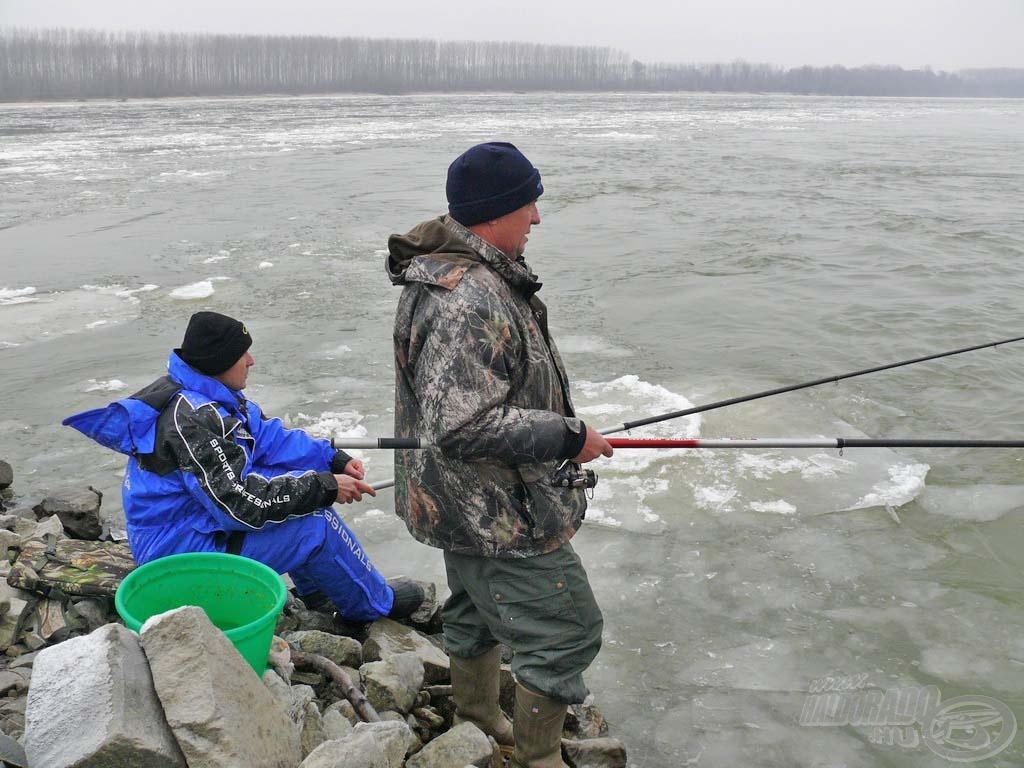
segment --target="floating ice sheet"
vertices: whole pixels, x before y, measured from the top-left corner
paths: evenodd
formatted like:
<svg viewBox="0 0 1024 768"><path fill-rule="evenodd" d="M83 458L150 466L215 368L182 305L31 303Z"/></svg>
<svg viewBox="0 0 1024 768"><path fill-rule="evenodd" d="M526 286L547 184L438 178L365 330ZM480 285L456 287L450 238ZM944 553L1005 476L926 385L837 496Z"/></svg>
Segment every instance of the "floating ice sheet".
<svg viewBox="0 0 1024 768"><path fill-rule="evenodd" d="M876 506L899 507L916 497L923 489L928 466L903 457L888 449L849 449L843 453L796 449L618 449L612 459L600 459L588 465L600 475L588 519L593 523L651 534L691 521L695 514L729 516L755 523L767 515L804 516ZM822 437L821 415L809 415L793 405L775 402L768 408L746 408L746 420L737 428L727 410L666 421L630 431L633 437L680 437L781 436ZM575 394L578 415L597 429L693 406L688 397L630 374L607 382L579 381ZM862 436L850 425L830 417L825 435ZM722 434L726 429L744 433Z"/></svg>

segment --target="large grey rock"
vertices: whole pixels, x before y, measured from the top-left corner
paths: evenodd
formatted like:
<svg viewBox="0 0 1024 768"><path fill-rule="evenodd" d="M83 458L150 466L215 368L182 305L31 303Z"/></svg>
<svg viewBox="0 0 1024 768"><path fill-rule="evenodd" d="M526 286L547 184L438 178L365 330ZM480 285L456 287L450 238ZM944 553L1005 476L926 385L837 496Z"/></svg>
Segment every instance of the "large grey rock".
<svg viewBox="0 0 1024 768"><path fill-rule="evenodd" d="M18 739L23 737L25 725L25 711L27 703L27 695L16 698L8 698L0 701L0 731Z"/></svg>
<svg viewBox="0 0 1024 768"><path fill-rule="evenodd" d="M305 719L305 706L315 698L313 689L305 685L292 686L283 680L277 672L268 669L264 673L262 681L281 709L292 723L296 734L301 736Z"/></svg>
<svg viewBox="0 0 1024 768"><path fill-rule="evenodd" d="M98 539L102 532L102 525L99 516L102 494L91 487L84 488L72 486L52 491L35 509L38 520L56 514L70 537L79 539L92 540Z"/></svg>
<svg viewBox="0 0 1024 768"><path fill-rule="evenodd" d="M386 757L390 768L401 768L407 754L420 745L419 739L405 722L387 721L357 724L354 729L354 734L370 733L380 746Z"/></svg>
<svg viewBox="0 0 1024 768"><path fill-rule="evenodd" d="M592 739L574 740L562 739L562 745L565 753L577 768L625 768L627 764L627 758L625 746L621 741L613 738L596 738Z"/></svg>
<svg viewBox="0 0 1024 768"><path fill-rule="evenodd" d="M66 532L60 518L54 515L31 524L32 528L30 532L21 534L26 538L38 539L40 541L47 541L46 536L51 535L60 538L65 536Z"/></svg>
<svg viewBox="0 0 1024 768"><path fill-rule="evenodd" d="M14 695L26 691L29 687L31 675L31 669L4 669L0 671L0 696L6 697L10 691L14 691Z"/></svg>
<svg viewBox="0 0 1024 768"><path fill-rule="evenodd" d="M3 490L9 487L13 484L14 476L13 470L10 464L6 461L0 460L0 490Z"/></svg>
<svg viewBox="0 0 1024 768"><path fill-rule="evenodd" d="M397 654L382 661L365 664L359 670L362 677L365 694L372 706L379 712L386 710L396 710L404 715L408 713L415 703L424 675L423 665L418 655L410 652Z"/></svg>
<svg viewBox="0 0 1024 768"><path fill-rule="evenodd" d="M389 619L381 619L374 622L369 629L367 638L363 645L363 661L380 661L400 653L415 653L424 665L425 680L426 684L447 683L450 679L450 663L447 655L416 630Z"/></svg>
<svg viewBox="0 0 1024 768"><path fill-rule="evenodd" d="M347 720L353 726L357 724L361 721L352 704L346 699L341 699L330 704L324 711L325 716L332 712L336 712Z"/></svg>
<svg viewBox="0 0 1024 768"><path fill-rule="evenodd" d="M573 704L568 707L564 730L571 734L575 739L595 739L608 735L608 725L603 715L598 708L591 704L584 703L582 704Z"/></svg>
<svg viewBox="0 0 1024 768"><path fill-rule="evenodd" d="M353 726L336 712L333 716L344 722L344 726L339 726L329 731L315 699L315 694L312 688L306 685L289 686L275 671L267 670L263 676L263 682L293 724L296 732L299 736L302 756L305 757L323 742L331 738L339 738L351 732ZM332 725L337 726L337 722L332 718Z"/></svg>
<svg viewBox="0 0 1024 768"><path fill-rule="evenodd" d="M186 762L165 720L138 637L120 625L110 624L89 635L72 639L41 651L35 659L26 710L24 744L30 765L51 768L113 768L185 766Z"/></svg>
<svg viewBox="0 0 1024 768"><path fill-rule="evenodd" d="M315 748L328 739L322 716L314 698L304 704L302 713L303 719L300 735L300 745L303 758L309 755Z"/></svg>
<svg viewBox="0 0 1024 768"><path fill-rule="evenodd" d="M20 545L22 538L19 534L12 530L0 528L0 552L6 554L8 548L14 546Z"/></svg>
<svg viewBox="0 0 1024 768"><path fill-rule="evenodd" d="M0 758L5 764L11 768L28 768L27 758L24 749L20 743L6 734L0 732Z"/></svg>
<svg viewBox="0 0 1024 768"><path fill-rule="evenodd" d="M353 723L337 709L331 709L329 706L322 714L322 722L326 740L340 739L349 735L353 730Z"/></svg>
<svg viewBox="0 0 1024 768"><path fill-rule="evenodd" d="M14 531L13 523L19 519L28 520L34 523L37 519L34 509L30 506L20 506L6 509L0 517L0 527L7 528Z"/></svg>
<svg viewBox="0 0 1024 768"><path fill-rule="evenodd" d="M299 768L391 768L386 755L372 733L364 732L358 735L353 733L343 739L324 742L311 753L301 764Z"/></svg>
<svg viewBox="0 0 1024 768"><path fill-rule="evenodd" d="M5 580L0 580L0 653L20 641L27 626L31 623L33 609L39 598L32 593L9 586Z"/></svg>
<svg viewBox="0 0 1024 768"><path fill-rule="evenodd" d="M420 751L411 757L406 763L407 768L450 768L454 766L474 766L484 768L491 764L493 751L489 738L478 728L469 722L458 725L429 743Z"/></svg>
<svg viewBox="0 0 1024 768"><path fill-rule="evenodd" d="M363 663L362 646L358 641L352 638L318 630L308 630L286 632L282 637L302 651L323 656L332 661L339 666L358 667Z"/></svg>
<svg viewBox="0 0 1024 768"><path fill-rule="evenodd" d="M70 630L75 633L82 634L94 631L108 621L107 610L107 601L102 599L88 598L80 598L67 609L64 618Z"/></svg>
<svg viewBox="0 0 1024 768"><path fill-rule="evenodd" d="M14 510L6 514L0 514L0 529L6 530L17 534L23 538L31 536L37 525L37 522L34 511L30 508L24 508L22 509ZM17 514L22 512L27 512L27 515Z"/></svg>
<svg viewBox="0 0 1024 768"><path fill-rule="evenodd" d="M300 761L300 740L293 723L279 706L272 695L222 632L213 625L200 607L188 606L153 617L142 626L141 640L152 671L154 684L170 725L188 761L189 768L219 768L223 766L245 766L249 768L294 768Z"/></svg>

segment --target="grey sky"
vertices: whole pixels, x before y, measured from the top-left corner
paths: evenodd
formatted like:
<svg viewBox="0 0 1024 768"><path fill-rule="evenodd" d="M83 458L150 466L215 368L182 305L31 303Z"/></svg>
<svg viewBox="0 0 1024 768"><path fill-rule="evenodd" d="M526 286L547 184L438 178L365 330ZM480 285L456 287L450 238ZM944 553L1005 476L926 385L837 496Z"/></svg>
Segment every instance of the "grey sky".
<svg viewBox="0 0 1024 768"><path fill-rule="evenodd" d="M1024 0L502 0L444 0L438 3L419 0L201 0L0 0L0 26L44 26L382 37L415 37L455 40L511 40L560 44L609 46L627 51L641 61L730 61L736 59L785 65L893 64L911 68L929 65L936 69L1009 66L1024 67Z"/></svg>

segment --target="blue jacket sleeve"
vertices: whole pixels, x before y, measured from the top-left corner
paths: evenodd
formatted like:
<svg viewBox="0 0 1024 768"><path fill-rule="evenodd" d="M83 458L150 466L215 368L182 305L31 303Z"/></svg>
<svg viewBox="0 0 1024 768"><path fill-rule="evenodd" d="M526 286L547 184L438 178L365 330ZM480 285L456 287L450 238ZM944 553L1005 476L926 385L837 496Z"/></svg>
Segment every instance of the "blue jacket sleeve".
<svg viewBox="0 0 1024 768"><path fill-rule="evenodd" d="M165 427L163 440L183 472L186 486L193 497L228 529L259 529L268 523L281 522L291 517L306 515L333 502L337 494L337 482L330 472L312 470L269 475L247 470L247 459L243 448L226 435L223 421L212 404L196 409L183 397L179 397L160 417Z"/></svg>
<svg viewBox="0 0 1024 768"><path fill-rule="evenodd" d="M302 430L285 428L280 419L265 417L257 404L247 401L249 431L255 439L254 464L263 467L274 467L290 470L306 470L327 471L340 474L351 457L343 451L333 449L329 441L312 437Z"/></svg>

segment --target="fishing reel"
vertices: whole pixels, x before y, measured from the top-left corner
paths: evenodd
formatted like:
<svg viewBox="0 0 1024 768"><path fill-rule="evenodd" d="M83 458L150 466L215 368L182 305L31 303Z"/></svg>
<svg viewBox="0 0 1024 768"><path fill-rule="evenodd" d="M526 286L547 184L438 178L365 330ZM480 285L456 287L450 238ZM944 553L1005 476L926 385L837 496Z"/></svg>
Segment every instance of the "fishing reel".
<svg viewBox="0 0 1024 768"><path fill-rule="evenodd" d="M582 468L579 464L566 460L556 469L551 478L551 484L556 487L567 488L582 488L586 490L592 489L596 486L598 477L595 471Z"/></svg>

